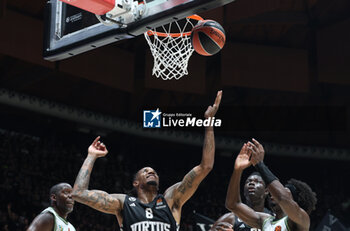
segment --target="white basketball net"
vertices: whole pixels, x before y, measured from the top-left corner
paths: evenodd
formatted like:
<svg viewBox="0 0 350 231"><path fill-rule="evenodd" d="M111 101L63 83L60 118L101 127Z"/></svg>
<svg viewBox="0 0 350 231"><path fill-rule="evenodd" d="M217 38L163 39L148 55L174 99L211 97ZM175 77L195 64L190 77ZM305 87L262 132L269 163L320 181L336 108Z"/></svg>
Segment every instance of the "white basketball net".
<svg viewBox="0 0 350 231"><path fill-rule="evenodd" d="M150 47L151 52L154 58L154 64L152 72L152 75L154 75L158 78L160 77L164 80L179 79L183 76L188 74L187 68L189 59L192 54L194 50L192 47L190 38L190 34L184 30L191 30L195 25L198 22L188 17L185 22L183 26L179 25L178 21L172 22L166 26L162 26L158 29L163 32L157 32L156 29L151 29L153 30L143 33ZM174 30L177 33L173 33Z"/></svg>

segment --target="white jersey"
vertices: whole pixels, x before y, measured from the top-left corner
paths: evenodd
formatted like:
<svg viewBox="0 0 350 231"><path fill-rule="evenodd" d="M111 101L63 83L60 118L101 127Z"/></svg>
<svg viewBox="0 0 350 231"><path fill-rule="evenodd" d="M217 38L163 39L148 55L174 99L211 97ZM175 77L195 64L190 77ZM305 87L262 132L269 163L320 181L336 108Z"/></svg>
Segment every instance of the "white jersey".
<svg viewBox="0 0 350 231"><path fill-rule="evenodd" d="M40 213L46 213L48 212L54 215L55 219L55 222L53 231L75 231L75 230L74 226L63 218L59 216L56 212L52 207L49 207L47 208Z"/></svg>
<svg viewBox="0 0 350 231"><path fill-rule="evenodd" d="M262 231L289 231L288 222L287 224L288 219L287 218L289 217L286 216L276 221L274 221L274 218L276 218L272 216L266 219L265 219L262 227Z"/></svg>

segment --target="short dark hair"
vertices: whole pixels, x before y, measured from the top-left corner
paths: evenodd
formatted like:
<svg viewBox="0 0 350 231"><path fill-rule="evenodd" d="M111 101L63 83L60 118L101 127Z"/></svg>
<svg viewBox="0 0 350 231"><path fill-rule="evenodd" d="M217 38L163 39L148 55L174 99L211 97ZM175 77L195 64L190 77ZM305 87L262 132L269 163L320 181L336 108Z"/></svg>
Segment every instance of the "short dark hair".
<svg viewBox="0 0 350 231"><path fill-rule="evenodd" d="M138 175L141 169L142 170L144 168L146 167L144 167L138 170L133 174L133 179L132 177L133 182L137 180L138 176ZM159 176L159 175L157 172L158 176Z"/></svg>
<svg viewBox="0 0 350 231"><path fill-rule="evenodd" d="M248 178L253 175L257 175L261 177L261 174L259 172L255 171L251 173L248 177Z"/></svg>
<svg viewBox="0 0 350 231"><path fill-rule="evenodd" d="M52 203L51 196L53 194L57 196L60 191L61 191L64 186L68 184L69 185L68 183L62 183L64 182L60 183L59 183L51 187L49 194L49 199L51 204Z"/></svg>
<svg viewBox="0 0 350 231"><path fill-rule="evenodd" d="M292 178L287 183L293 185L296 189L296 198L292 198L298 203L298 205L303 209L309 214L314 210L315 210L317 201L316 193L312 191L311 187L307 184L304 182Z"/></svg>
<svg viewBox="0 0 350 231"><path fill-rule="evenodd" d="M262 180L266 188L266 184L263 178L262 178L260 173L256 171L255 171L250 174L249 175L247 178L247 179L251 176L255 176L255 175L260 177Z"/></svg>
<svg viewBox="0 0 350 231"><path fill-rule="evenodd" d="M133 186L131 190L127 190L126 193L129 196L137 197L138 195L137 189ZM144 167L140 169L135 173L134 172L133 177L132 179L134 183L137 179L140 171L141 170L144 168L146 167Z"/></svg>

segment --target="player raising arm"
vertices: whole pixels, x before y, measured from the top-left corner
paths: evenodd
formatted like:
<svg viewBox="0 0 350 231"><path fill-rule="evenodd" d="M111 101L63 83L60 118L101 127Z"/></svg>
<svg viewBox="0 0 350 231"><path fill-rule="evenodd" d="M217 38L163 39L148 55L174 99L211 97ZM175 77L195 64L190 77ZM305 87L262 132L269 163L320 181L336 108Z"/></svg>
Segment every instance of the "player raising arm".
<svg viewBox="0 0 350 231"><path fill-rule="evenodd" d="M214 132L213 127L206 127L201 163L196 166L179 182L168 188L163 195L158 193L159 179L157 172L152 167L145 167L139 170L135 175L133 182L133 186L137 195L136 197L132 197L125 194L111 194L98 190L89 190L88 187L91 173L94 163L97 158L105 156L108 152L106 146L98 140L101 138L98 136L88 149L88 155L83 164L74 184L73 191L73 198L77 201L87 205L102 212L116 215L120 226L126 231L144 231L148 230L159 231L163 230L176 231L181 219L181 209L183 205L194 193L202 180L206 177L213 167L215 150ZM219 107L223 93L219 90L213 105L208 107L204 115L205 118L214 117Z"/></svg>
<svg viewBox="0 0 350 231"><path fill-rule="evenodd" d="M233 212L246 223L253 227L268 231L273 231L276 227L280 226L278 229L282 231L300 231L309 230L310 224L309 213L315 208L316 200L315 194L307 184L293 179L289 181L287 185L283 186L277 178L272 173L263 162L264 154L265 154L263 146L257 141L254 138L253 141L243 145L241 151L237 157L235 163L234 171L229 184L226 202L226 207ZM241 202L239 192L240 180L243 170L252 164L255 165L256 169L261 175L267 186L267 188L271 195L271 208L275 213L277 217L273 217L265 213L256 212Z"/></svg>

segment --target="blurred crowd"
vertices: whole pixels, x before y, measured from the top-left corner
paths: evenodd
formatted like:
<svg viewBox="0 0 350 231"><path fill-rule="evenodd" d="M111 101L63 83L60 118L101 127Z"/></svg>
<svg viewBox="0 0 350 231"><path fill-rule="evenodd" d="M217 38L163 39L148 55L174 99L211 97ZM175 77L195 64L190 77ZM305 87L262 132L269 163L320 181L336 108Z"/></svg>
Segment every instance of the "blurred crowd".
<svg viewBox="0 0 350 231"><path fill-rule="evenodd" d="M39 136L0 129L0 221L1 230L12 231L25 230L36 215L49 205L49 188L58 182L67 182L73 186L75 178L83 162L88 147L95 137L87 134L76 136L70 139L60 134L51 134L47 136ZM93 170L89 187L106 191L112 193L125 193L132 188L132 176L140 168L148 165L155 168L160 176L160 192L180 180L192 167L199 163L201 156L201 148L183 147L177 149L152 146L151 149L148 142L139 141L135 138L122 135L118 141L105 140L110 153L107 157L97 161ZM185 205L182 212L181 231L193 231L193 215L194 210L214 220L227 211L224 207L224 203L228 181L233 168L233 159L217 155L214 169L201 185L193 197ZM318 199L317 210L311 215L313 230L319 222L329 208L339 219L349 220L350 195L346 191L346 183L349 179L345 176L339 176L340 173L328 168L326 163L320 163L326 167L316 174L311 168L309 172L298 172L298 176L308 174L311 182L307 181L316 192ZM118 230L118 224L115 216L101 213L81 204L76 203L74 210L67 218L78 230L101 231L110 231ZM294 177L286 168L284 178ZM284 175L283 170L279 170L278 175ZM320 177L313 179L315 175ZM348 175L345 171L343 174Z"/></svg>

